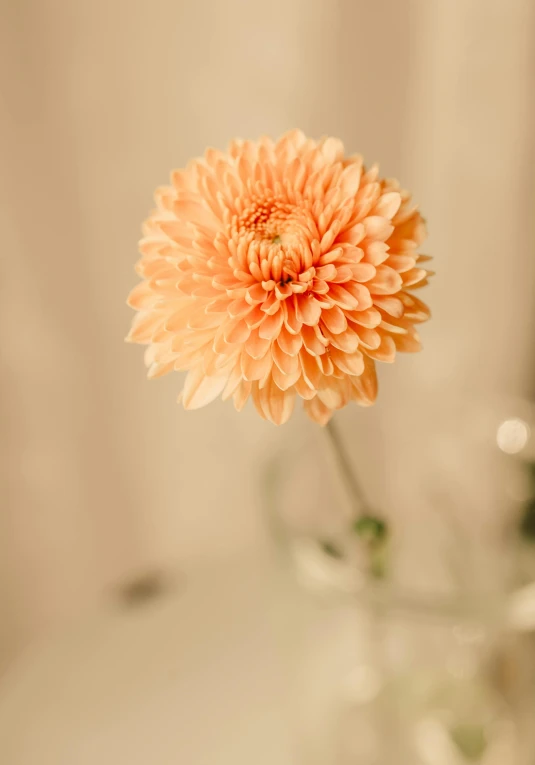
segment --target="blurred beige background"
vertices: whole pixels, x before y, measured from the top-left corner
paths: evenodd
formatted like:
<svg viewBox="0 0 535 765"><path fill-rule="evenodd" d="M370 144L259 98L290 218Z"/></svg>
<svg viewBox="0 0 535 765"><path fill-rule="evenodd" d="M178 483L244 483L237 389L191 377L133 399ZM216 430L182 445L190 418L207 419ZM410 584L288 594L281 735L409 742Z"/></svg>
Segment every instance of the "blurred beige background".
<svg viewBox="0 0 535 765"><path fill-rule="evenodd" d="M437 277L427 296L436 318L424 331L425 355L381 370L382 397L371 415L349 410L343 425L387 501L410 485L410 470L386 483L383 466L411 436L402 417L410 409L416 439L430 423L418 421L418 397L434 395L435 404L466 387L476 391L530 391L533 339L533 204L535 12L532 0L274 0L269 4L254 1L118 0L3 0L0 36L1 119L0 178L2 240L0 298L1 385L0 662L5 662L33 637L97 604L107 589L155 567L164 569L266 546L257 487L264 459L292 429L311 427L298 417L279 432L249 410L238 416L230 404L217 403L200 412L186 413L175 404L178 380L145 381L141 350L122 343L132 316L124 301L136 279L133 270L140 224L150 208L152 190L206 145L224 146L233 136L276 135L296 125L313 135L334 134L412 189L428 220Z"/></svg>

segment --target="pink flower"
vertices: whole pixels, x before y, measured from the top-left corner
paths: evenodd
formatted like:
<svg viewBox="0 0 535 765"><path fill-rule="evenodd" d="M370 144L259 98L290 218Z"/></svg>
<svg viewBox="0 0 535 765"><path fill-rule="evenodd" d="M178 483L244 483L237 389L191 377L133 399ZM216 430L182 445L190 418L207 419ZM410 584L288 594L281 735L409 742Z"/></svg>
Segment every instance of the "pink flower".
<svg viewBox="0 0 535 765"><path fill-rule="evenodd" d="M396 180L379 180L377 167L365 170L360 156L345 157L342 142L331 137L315 142L296 129L275 142L266 137L256 142L232 141L226 153L211 149L185 169L172 172L171 186L156 190L157 208L146 221L137 271L143 280L131 293L128 302L137 312L128 340L148 344L146 359L151 379L173 370L188 370L180 397L186 409L200 408L220 395L241 410L251 395L260 415L279 425L289 419L297 397L302 398L309 417L324 425L335 411L353 400L362 405L372 405L377 393L375 361L394 362L396 351L413 352L421 348L415 324L429 319L428 307L408 291L426 285L429 274L421 265L430 258L417 252L425 236L424 221Z"/></svg>

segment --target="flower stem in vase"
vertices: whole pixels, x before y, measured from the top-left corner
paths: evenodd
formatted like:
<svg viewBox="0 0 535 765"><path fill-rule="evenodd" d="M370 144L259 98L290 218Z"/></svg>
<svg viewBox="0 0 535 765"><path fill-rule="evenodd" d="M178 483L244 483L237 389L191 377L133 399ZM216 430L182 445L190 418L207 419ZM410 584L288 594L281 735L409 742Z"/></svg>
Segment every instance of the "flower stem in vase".
<svg viewBox="0 0 535 765"><path fill-rule="evenodd" d="M379 579L385 577L387 566L388 526L386 520L373 511L367 500L363 489L352 466L348 453L338 429L332 418L326 425L324 429L336 462L337 468L351 502L353 513L350 529L351 533L357 536L366 549L368 557L368 572L372 578Z"/></svg>

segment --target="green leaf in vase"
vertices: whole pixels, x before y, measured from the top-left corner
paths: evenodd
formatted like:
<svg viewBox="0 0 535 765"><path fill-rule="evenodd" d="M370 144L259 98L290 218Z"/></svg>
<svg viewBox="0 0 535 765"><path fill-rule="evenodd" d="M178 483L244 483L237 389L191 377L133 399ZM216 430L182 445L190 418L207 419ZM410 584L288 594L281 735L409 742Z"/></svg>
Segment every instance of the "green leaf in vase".
<svg viewBox="0 0 535 765"><path fill-rule="evenodd" d="M526 503L520 522L520 532L523 538L532 543L535 543L535 496Z"/></svg>
<svg viewBox="0 0 535 765"><path fill-rule="evenodd" d="M388 531L386 522L382 518L375 516L367 515L359 518L354 522L353 527L356 534L364 541L370 543L376 543L384 541L387 535Z"/></svg>
<svg viewBox="0 0 535 765"><path fill-rule="evenodd" d="M459 751L465 759L471 762L478 762L487 748L487 739L485 730L483 726L478 724L461 723L450 729L450 736Z"/></svg>

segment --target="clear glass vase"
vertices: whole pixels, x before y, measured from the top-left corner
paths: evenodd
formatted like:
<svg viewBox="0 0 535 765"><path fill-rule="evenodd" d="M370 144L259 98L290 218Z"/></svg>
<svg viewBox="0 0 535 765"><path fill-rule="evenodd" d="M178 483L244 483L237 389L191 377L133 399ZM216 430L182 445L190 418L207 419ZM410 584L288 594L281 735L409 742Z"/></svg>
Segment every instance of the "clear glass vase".
<svg viewBox="0 0 535 765"><path fill-rule="evenodd" d="M401 603L394 596L379 602L369 601L360 625L364 638L361 660L352 671L340 712L335 762L345 765L388 765L403 762L425 765L459 765L470 762L492 765L520 762L519 735L514 706L499 670L506 653L507 640L497 613L491 613L488 603L471 604L469 609L451 602Z"/></svg>
<svg viewBox="0 0 535 765"><path fill-rule="evenodd" d="M401 496L399 507L366 506L365 524L341 479L339 466L319 428L302 430L271 463L265 480L269 519L281 551L311 608L303 636L303 649L295 654L301 660L298 702L300 765L513 765L525 765L533 749L533 713L530 690L533 677L533 648L525 632L531 627L528 559L535 556L524 528L526 509L530 506L531 412L524 404L502 402L492 407L458 407L423 441L424 451L411 480L419 482L419 492L412 491L408 512ZM372 496L367 480L362 481L365 494Z"/></svg>

